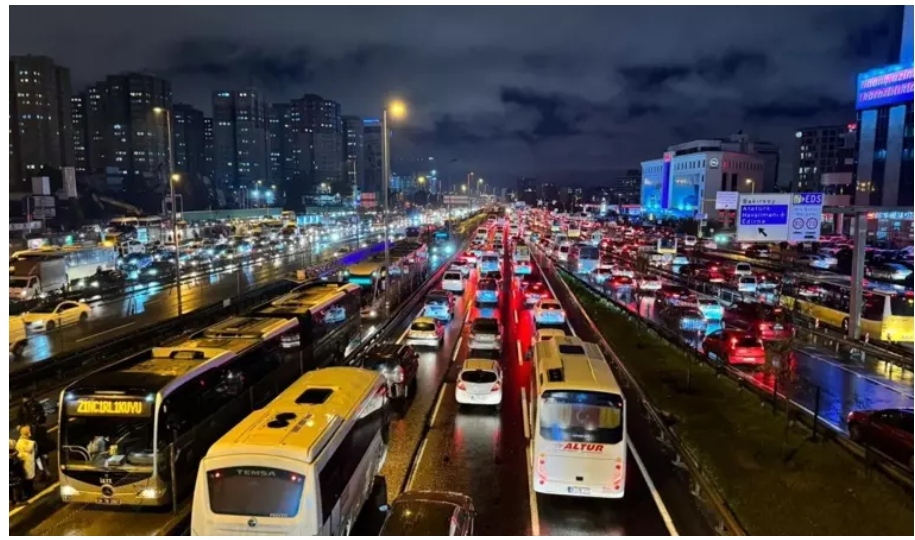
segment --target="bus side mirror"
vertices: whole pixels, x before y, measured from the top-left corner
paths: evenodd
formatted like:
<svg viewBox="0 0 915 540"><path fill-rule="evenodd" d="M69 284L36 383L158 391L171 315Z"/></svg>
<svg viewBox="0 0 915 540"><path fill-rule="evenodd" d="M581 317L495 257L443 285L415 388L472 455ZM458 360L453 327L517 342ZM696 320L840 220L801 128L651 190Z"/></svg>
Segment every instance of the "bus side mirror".
<svg viewBox="0 0 915 540"><path fill-rule="evenodd" d="M390 508L391 507L387 504L384 504L379 506L379 511L385 513L389 512Z"/></svg>

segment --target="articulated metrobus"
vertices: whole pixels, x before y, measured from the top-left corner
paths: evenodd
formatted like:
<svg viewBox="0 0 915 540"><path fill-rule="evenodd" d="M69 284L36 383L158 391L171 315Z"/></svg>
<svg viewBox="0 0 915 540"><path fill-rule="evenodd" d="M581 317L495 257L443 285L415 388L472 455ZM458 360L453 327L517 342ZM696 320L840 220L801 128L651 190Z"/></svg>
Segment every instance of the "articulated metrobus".
<svg viewBox="0 0 915 540"><path fill-rule="evenodd" d="M860 335L869 339L890 342L914 342L913 327L915 320L913 307L915 300L911 291L900 291L866 287L863 296L863 301L860 317ZM816 277L798 279L783 285L780 300L787 308L816 319L829 326L847 331L849 321L850 299L851 291L848 285L829 282Z"/></svg>
<svg viewBox="0 0 915 540"><path fill-rule="evenodd" d="M59 411L59 494L64 502L109 505L161 506L170 502L172 493L179 493L191 485L181 481L196 469L198 459L210 444L253 409L247 390L292 359L294 352L282 347L283 337L299 330L295 319L236 317L221 322L171 346L153 348L78 380L61 393ZM172 485L172 479L178 479L179 485Z"/></svg>
<svg viewBox="0 0 915 540"><path fill-rule="evenodd" d="M198 536L252 535L321 536L349 535L359 513L371 494L387 453L386 382L380 373L359 368L335 367L308 372L263 409L251 414L209 448L198 469L191 516L191 534Z"/></svg>
<svg viewBox="0 0 915 540"><path fill-rule="evenodd" d="M620 388L598 346L573 336L558 336L535 344L531 400L532 484L536 493L599 498L623 498L625 489L626 449L625 401Z"/></svg>

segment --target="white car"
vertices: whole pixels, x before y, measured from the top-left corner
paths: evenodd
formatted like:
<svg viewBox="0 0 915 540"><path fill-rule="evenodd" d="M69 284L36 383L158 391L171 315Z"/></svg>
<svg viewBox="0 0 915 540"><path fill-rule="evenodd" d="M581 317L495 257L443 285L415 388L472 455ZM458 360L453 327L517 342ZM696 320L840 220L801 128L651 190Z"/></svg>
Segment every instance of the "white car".
<svg viewBox="0 0 915 540"><path fill-rule="evenodd" d="M462 294L465 288L465 281L461 271L459 270L447 270L442 279L442 289L444 290Z"/></svg>
<svg viewBox="0 0 915 540"><path fill-rule="evenodd" d="M623 267L619 265L613 265L611 268L611 272L612 276L623 276L628 277L634 279L636 275L632 269Z"/></svg>
<svg viewBox="0 0 915 540"><path fill-rule="evenodd" d="M613 267L612 265L600 264L592 273L592 281L598 284L602 283L613 276L612 271Z"/></svg>
<svg viewBox="0 0 915 540"><path fill-rule="evenodd" d="M748 263L737 263L734 268L733 274L737 276L753 276L752 266Z"/></svg>
<svg viewBox="0 0 915 540"><path fill-rule="evenodd" d="M413 343L431 345L438 347L444 342L444 324L440 321L431 317L420 316L413 322L408 330L406 338L408 342Z"/></svg>
<svg viewBox="0 0 915 540"><path fill-rule="evenodd" d="M683 240L684 245L687 247L694 247L697 243L697 237L692 235L686 235Z"/></svg>
<svg viewBox="0 0 915 540"><path fill-rule="evenodd" d="M464 363L458 376L455 397L458 405L483 405L500 406L502 399L502 384L503 378L501 368L497 360L468 358Z"/></svg>
<svg viewBox="0 0 915 540"><path fill-rule="evenodd" d="M36 308L22 314L22 318L26 326L32 330L38 330L51 331L58 327L84 322L89 318L90 308L88 304L72 301L64 301L57 304L50 304L43 307Z"/></svg>
<svg viewBox="0 0 915 540"><path fill-rule="evenodd" d="M451 264L449 270L454 270L460 272L462 276L469 277L473 264L464 259L458 259Z"/></svg>
<svg viewBox="0 0 915 540"><path fill-rule="evenodd" d="M656 291L661 289L662 283L658 277L654 276L644 276L638 279L638 287L640 291Z"/></svg>
<svg viewBox="0 0 915 540"><path fill-rule="evenodd" d="M702 241L702 248L706 250L717 250L718 246L716 242L712 239L706 239Z"/></svg>
<svg viewBox="0 0 915 540"><path fill-rule="evenodd" d="M736 276L736 282L737 288L739 292L748 293L757 293L757 281L756 277L752 276Z"/></svg>
<svg viewBox="0 0 915 540"><path fill-rule="evenodd" d="M566 315L562 306L557 300L551 299L541 299L534 309L534 319L537 324L564 324L566 321Z"/></svg>
<svg viewBox="0 0 915 540"><path fill-rule="evenodd" d="M491 318L477 318L471 325L469 349L494 350L501 350L502 346L502 327L498 320Z"/></svg>
<svg viewBox="0 0 915 540"><path fill-rule="evenodd" d="M806 254L798 257L795 261L798 265L804 265L819 269L828 269L838 263L834 257L827 257L822 255L812 254Z"/></svg>

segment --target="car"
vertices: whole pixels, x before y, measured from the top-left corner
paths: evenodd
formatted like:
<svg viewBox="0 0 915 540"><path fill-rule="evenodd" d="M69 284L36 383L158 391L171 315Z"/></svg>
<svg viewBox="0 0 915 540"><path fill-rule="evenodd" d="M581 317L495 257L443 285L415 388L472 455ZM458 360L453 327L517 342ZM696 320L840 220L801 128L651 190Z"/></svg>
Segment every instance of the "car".
<svg viewBox="0 0 915 540"><path fill-rule="evenodd" d="M675 255L670 262L670 266L675 267L682 267L683 265L690 264L689 260L686 256L682 255Z"/></svg>
<svg viewBox="0 0 915 540"><path fill-rule="evenodd" d="M660 289L662 285L660 278L653 276L644 276L639 278L637 282L638 288L640 292L654 292Z"/></svg>
<svg viewBox="0 0 915 540"><path fill-rule="evenodd" d="M442 279L442 286L443 290L454 292L459 294L463 294L465 286L465 280L460 270L450 270L445 272Z"/></svg>
<svg viewBox="0 0 915 540"><path fill-rule="evenodd" d="M451 321L454 316L454 310L449 304L447 299L443 297L427 297L424 305L423 312L424 316L433 318L439 321Z"/></svg>
<svg viewBox="0 0 915 540"><path fill-rule="evenodd" d="M421 316L414 320L408 330L406 338L409 343L432 345L437 347L441 346L444 340L444 336L445 326L440 320L426 316Z"/></svg>
<svg viewBox="0 0 915 540"><path fill-rule="evenodd" d="M633 269L627 266L619 265L613 265L611 268L611 274L614 276L625 276L631 278L635 278L635 273Z"/></svg>
<svg viewBox="0 0 915 540"><path fill-rule="evenodd" d="M501 350L502 346L502 327L498 320L493 318L476 318L471 325L469 345L470 349Z"/></svg>
<svg viewBox="0 0 915 540"><path fill-rule="evenodd" d="M697 306L701 313L702 313L706 320L714 320L719 321L722 319L724 312L724 308L717 300L711 299L697 299Z"/></svg>
<svg viewBox="0 0 915 540"><path fill-rule="evenodd" d="M389 396L396 399L406 398L416 390L419 355L412 346L404 344L395 344L383 344L372 348L365 357L362 367L380 372L385 377Z"/></svg>
<svg viewBox="0 0 915 540"><path fill-rule="evenodd" d="M682 304L693 304L696 302L695 297L691 291L685 287L668 284L663 284L655 293L656 300L659 304L664 305L678 306Z"/></svg>
<svg viewBox="0 0 915 540"><path fill-rule="evenodd" d="M886 263L868 264L865 268L865 276L871 279L876 280L892 282L899 281L903 281L912 275L913 271L913 266L895 262Z"/></svg>
<svg viewBox="0 0 915 540"><path fill-rule="evenodd" d="M702 267L698 268L693 275L694 280L710 283L724 283L726 280L725 276L717 265L711 265L713 266Z"/></svg>
<svg viewBox="0 0 915 540"><path fill-rule="evenodd" d="M695 247L698 241L697 237L692 235L687 235L683 238L683 242L684 246L689 247Z"/></svg>
<svg viewBox="0 0 915 540"><path fill-rule="evenodd" d="M525 306L529 307L537 304L541 299L550 297L550 292L547 286L542 282L537 281L533 283L523 290Z"/></svg>
<svg viewBox="0 0 915 540"><path fill-rule="evenodd" d="M745 256L751 258L767 258L770 254L769 248L763 245L751 245L745 252Z"/></svg>
<svg viewBox="0 0 915 540"><path fill-rule="evenodd" d="M628 290L633 290L637 284L633 278L627 276L617 275L604 282L604 287L609 290L616 292Z"/></svg>
<svg viewBox="0 0 915 540"><path fill-rule="evenodd" d="M556 299L546 298L539 301L534 309L534 319L536 324L560 325L566 323L566 314L561 304Z"/></svg>
<svg viewBox="0 0 915 540"><path fill-rule="evenodd" d="M48 303L34 307L22 314L23 321L29 330L36 330L51 331L59 327L85 322L89 318L91 310L89 304L69 300L57 303Z"/></svg>
<svg viewBox="0 0 915 540"><path fill-rule="evenodd" d="M469 277L469 276L474 265L462 257L453 262L449 268L449 270L454 270L460 272L463 277Z"/></svg>
<svg viewBox="0 0 915 540"><path fill-rule="evenodd" d="M757 289L757 281L756 277L752 276L745 276L735 276L735 284L737 288L738 292L747 293L756 293Z"/></svg>
<svg viewBox="0 0 915 540"><path fill-rule="evenodd" d="M600 264L592 271L591 276L592 281L597 284L600 284L609 279L613 276L612 271L613 265L605 264Z"/></svg>
<svg viewBox="0 0 915 540"><path fill-rule="evenodd" d="M470 357L465 361L457 378L457 385L455 389L456 402L460 405L490 405L501 406L503 377L502 370L497 360Z"/></svg>
<svg viewBox="0 0 915 540"><path fill-rule="evenodd" d="M465 262L472 265L476 265L478 262L478 254L472 250L468 250L463 253L461 257Z"/></svg>
<svg viewBox="0 0 915 540"><path fill-rule="evenodd" d="M725 328L713 332L706 336L701 345L701 350L711 358L728 365L748 365L759 366L765 364L766 354L762 341L756 336L742 330Z"/></svg>
<svg viewBox="0 0 915 540"><path fill-rule="evenodd" d="M671 328L681 331L686 332L704 333L707 326L706 320L701 311L697 308L689 306L681 306L667 305L658 310L658 315L659 319Z"/></svg>
<svg viewBox="0 0 915 540"><path fill-rule="evenodd" d="M701 243L702 249L707 250L718 250L718 244L712 239L704 239Z"/></svg>
<svg viewBox="0 0 915 540"><path fill-rule="evenodd" d="M437 289L431 291L427 293L426 298L427 301L431 299L440 298L447 300L450 309L453 313L456 303L456 298L454 294L448 291L441 289Z"/></svg>
<svg viewBox="0 0 915 540"><path fill-rule="evenodd" d="M787 339L793 335L793 327L787 320L787 315L782 308L754 302L745 302L741 301L732 304L726 308L722 320L722 325L731 328L743 329L764 340L770 340Z"/></svg>
<svg viewBox="0 0 915 540"><path fill-rule="evenodd" d="M473 536L476 513L471 498L460 493L441 491L407 491L398 496L390 507L384 505L379 509L388 513L378 535L383 536L406 536L415 535L438 536Z"/></svg>
<svg viewBox="0 0 915 540"><path fill-rule="evenodd" d="M748 263L740 262L735 264L731 270L731 274L739 276L752 276L753 274L752 266Z"/></svg>
<svg viewBox="0 0 915 540"><path fill-rule="evenodd" d="M863 410L853 411L848 415L847 422L849 437L854 441L863 446L874 448L913 469L913 409L881 409L879 410Z"/></svg>
<svg viewBox="0 0 915 540"><path fill-rule="evenodd" d="M477 304L490 303L498 303L500 294L498 281L490 277L483 277L478 280L476 295L476 300Z"/></svg>
<svg viewBox="0 0 915 540"><path fill-rule="evenodd" d="M837 264L837 261L835 257L827 256L816 254L803 254L794 259L794 263L799 266L807 266L819 269L828 269Z"/></svg>

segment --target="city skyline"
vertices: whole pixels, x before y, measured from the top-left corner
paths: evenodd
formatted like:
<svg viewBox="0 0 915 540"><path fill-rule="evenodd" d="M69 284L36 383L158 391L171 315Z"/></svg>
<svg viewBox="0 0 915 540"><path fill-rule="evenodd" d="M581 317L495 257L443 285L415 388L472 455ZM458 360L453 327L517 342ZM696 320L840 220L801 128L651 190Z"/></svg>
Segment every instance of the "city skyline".
<svg viewBox="0 0 915 540"><path fill-rule="evenodd" d="M141 8L12 8L12 18L24 20L11 28L11 54L46 54L72 71L74 89L110 73L145 69L172 82L176 102L188 103L208 114L210 92L257 87L268 103L287 102L309 92L340 102L344 114L375 119L388 95L403 95L412 106L397 142L404 153L456 158L467 167L485 170L495 183L509 187L521 174L581 184L601 178L608 171L624 171L674 141L724 136L740 130L789 150L797 126L843 124L853 119L854 77L858 72L887 63L893 44L895 8L749 8L738 15L728 9L590 8L563 10L565 24L557 24L549 9L526 10L522 18L513 17L511 9L439 8L228 8L201 38L198 23L211 17L206 9L161 7L148 10ZM111 28L115 37L133 20L170 16L167 31L145 36L109 54L93 55L103 45L90 34L99 24ZM405 31L404 17L424 26L448 19L446 37L427 37L420 48ZM647 27L667 36L647 43L633 37L627 27ZM352 24L349 32L333 34L328 30L338 18ZM595 24L607 29L592 37L587 31L571 34L565 27L589 28ZM503 33L495 22L516 19L518 29ZM459 47L449 41L453 32L465 36ZM477 25L473 13L487 13L487 20ZM376 30L365 29L374 20L381 21ZM246 32L233 31L244 20ZM783 160L783 173L789 171L789 160ZM445 62L449 70L431 69ZM815 20L817 33L808 30Z"/></svg>

